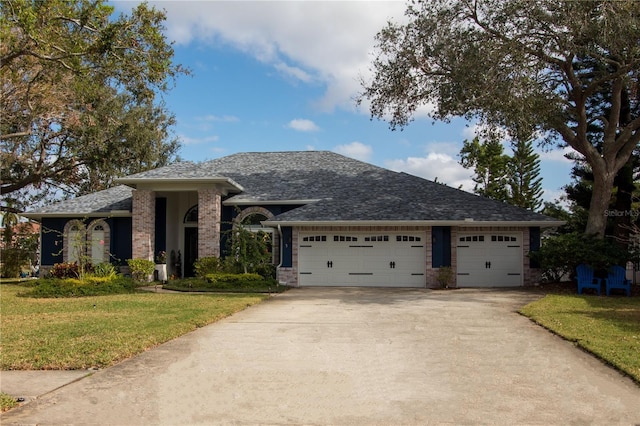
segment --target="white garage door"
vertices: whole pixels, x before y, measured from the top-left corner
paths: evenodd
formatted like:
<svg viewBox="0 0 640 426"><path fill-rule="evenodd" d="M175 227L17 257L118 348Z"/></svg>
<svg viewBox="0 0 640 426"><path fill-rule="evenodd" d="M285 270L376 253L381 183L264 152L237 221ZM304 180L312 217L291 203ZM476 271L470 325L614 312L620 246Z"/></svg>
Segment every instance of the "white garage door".
<svg viewBox="0 0 640 426"><path fill-rule="evenodd" d="M388 287L425 287L426 242L423 234L417 233L299 233L298 256L299 282L301 286L365 286Z"/></svg>
<svg viewBox="0 0 640 426"><path fill-rule="evenodd" d="M457 287L510 287L522 285L522 233L503 233L497 232L484 234L475 233L471 234L459 234L457 244Z"/></svg>

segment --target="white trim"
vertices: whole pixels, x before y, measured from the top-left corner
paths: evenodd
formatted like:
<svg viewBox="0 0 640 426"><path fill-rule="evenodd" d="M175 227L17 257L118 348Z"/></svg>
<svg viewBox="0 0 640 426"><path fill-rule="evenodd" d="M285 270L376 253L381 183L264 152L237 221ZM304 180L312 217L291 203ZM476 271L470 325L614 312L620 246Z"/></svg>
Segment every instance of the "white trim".
<svg viewBox="0 0 640 426"><path fill-rule="evenodd" d="M286 221L268 220L262 222L263 225L275 227L279 225L284 226L351 226L349 227L368 226L455 226L463 228L466 227L528 227L533 226L548 227L552 227L564 225L566 221L479 221L457 220L446 221L414 220L378 221L374 220L352 221Z"/></svg>

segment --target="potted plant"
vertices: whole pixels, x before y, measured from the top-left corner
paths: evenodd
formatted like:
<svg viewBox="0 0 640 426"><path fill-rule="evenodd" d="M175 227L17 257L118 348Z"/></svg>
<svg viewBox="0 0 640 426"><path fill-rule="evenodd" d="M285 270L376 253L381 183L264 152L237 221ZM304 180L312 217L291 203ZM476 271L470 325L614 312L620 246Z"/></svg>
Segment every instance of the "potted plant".
<svg viewBox="0 0 640 426"><path fill-rule="evenodd" d="M156 256L156 264L155 269L157 272L157 279L163 283L167 281L167 271L166 264L167 258L166 251L160 251Z"/></svg>

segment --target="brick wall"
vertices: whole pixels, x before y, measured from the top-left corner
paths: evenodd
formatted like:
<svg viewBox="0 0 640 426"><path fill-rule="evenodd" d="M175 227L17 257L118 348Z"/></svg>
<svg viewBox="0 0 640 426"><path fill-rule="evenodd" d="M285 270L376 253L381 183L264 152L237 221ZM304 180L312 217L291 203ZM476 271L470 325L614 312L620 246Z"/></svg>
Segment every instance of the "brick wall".
<svg viewBox="0 0 640 426"><path fill-rule="evenodd" d="M200 189L198 192L198 257L220 257L220 233L221 211L221 197L219 192L214 189Z"/></svg>
<svg viewBox="0 0 640 426"><path fill-rule="evenodd" d="M155 234L155 192L148 190L135 190L131 192L133 197L132 218L132 257L135 259L143 259L154 260Z"/></svg>

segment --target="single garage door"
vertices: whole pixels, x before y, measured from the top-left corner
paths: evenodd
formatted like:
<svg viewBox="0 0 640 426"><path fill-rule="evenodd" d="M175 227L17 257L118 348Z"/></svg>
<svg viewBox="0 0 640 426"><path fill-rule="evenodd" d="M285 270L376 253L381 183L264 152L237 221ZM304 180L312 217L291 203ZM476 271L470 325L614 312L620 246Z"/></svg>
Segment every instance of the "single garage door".
<svg viewBox="0 0 640 426"><path fill-rule="evenodd" d="M457 287L513 287L522 285L522 270L523 266L522 255L522 233L503 233L498 232L482 234L478 233L459 234L457 244Z"/></svg>
<svg viewBox="0 0 640 426"><path fill-rule="evenodd" d="M301 286L361 286L384 287L425 287L426 240L423 233L299 233L298 256L299 282Z"/></svg>

